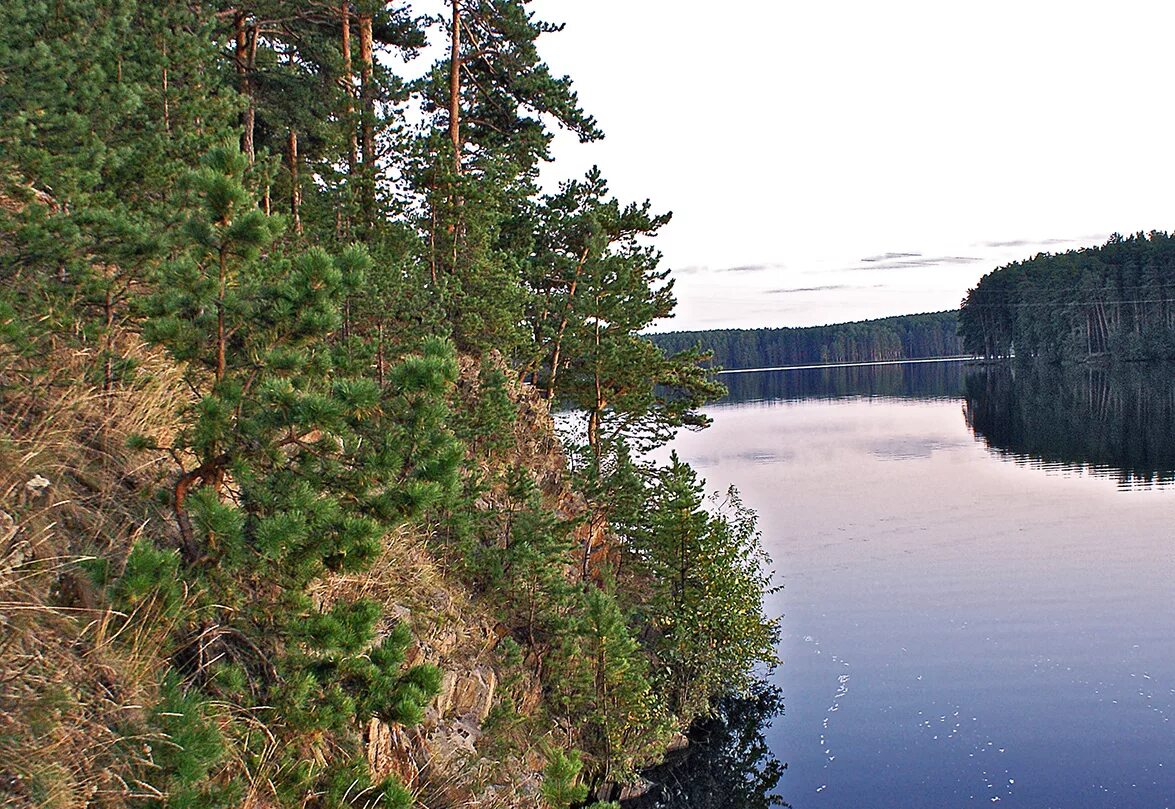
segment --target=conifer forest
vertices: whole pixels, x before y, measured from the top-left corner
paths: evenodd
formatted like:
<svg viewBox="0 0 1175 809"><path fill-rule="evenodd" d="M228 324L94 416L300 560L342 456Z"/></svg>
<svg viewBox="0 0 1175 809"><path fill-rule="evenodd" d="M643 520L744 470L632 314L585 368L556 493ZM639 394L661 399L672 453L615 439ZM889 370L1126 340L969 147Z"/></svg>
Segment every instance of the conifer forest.
<svg viewBox="0 0 1175 809"><path fill-rule="evenodd" d="M0 3L0 796L12 807L569 807L618 801L694 729L766 700L755 673L774 661L777 624L763 610L770 579L752 512L718 481L706 482L675 456L655 453L679 430L706 427L700 407L723 394L693 344L664 351L640 333L676 305L653 239L670 217L646 201L617 199L598 170L543 192L537 179L556 129L590 142L604 135L568 79L548 70L538 45L559 26L536 18L524 0L447 0L435 16L385 0L36 0Z"/></svg>
<svg viewBox="0 0 1175 809"><path fill-rule="evenodd" d="M1062 362L1084 361L1094 357L1108 357L1119 361L1167 360L1175 357L1175 239L1167 233L1157 231L1126 236L1115 234L1103 245L1056 254L1042 253L1024 261L1014 262L987 274L965 297L959 315L959 331L967 351L975 356L1036 358Z"/></svg>
<svg viewBox="0 0 1175 809"><path fill-rule="evenodd" d="M714 364L725 369L738 370L812 364L858 363L956 356L964 354L963 342L958 335L958 312L945 311L820 326L780 328L722 329L700 331L673 331L650 334L650 339L667 351L687 350L694 345L700 345L709 353Z"/></svg>

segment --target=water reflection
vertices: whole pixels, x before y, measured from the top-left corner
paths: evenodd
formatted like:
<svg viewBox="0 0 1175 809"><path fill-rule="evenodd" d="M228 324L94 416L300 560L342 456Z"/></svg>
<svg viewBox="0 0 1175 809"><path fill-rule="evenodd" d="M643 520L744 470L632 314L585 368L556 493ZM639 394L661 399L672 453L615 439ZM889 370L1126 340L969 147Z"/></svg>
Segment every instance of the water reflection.
<svg viewBox="0 0 1175 809"><path fill-rule="evenodd" d="M951 367L939 369L844 369L807 373L808 380L788 380L795 372L774 372L734 389L745 400L713 407L713 428L679 435L674 448L712 482L733 483L759 515L764 542L784 589L770 597L769 611L783 616L777 685L783 687L788 713L766 729L766 746L788 765L781 791L797 809L931 809L995 805L1011 808L1169 806L1175 784L1175 615L1170 606L1175 560L1170 543L1171 489L1122 493L1113 478L1042 473L985 447L994 430L980 410L1017 418L1016 447L1028 457L1067 457L1169 480L1175 464L1160 459L1173 411L1164 368L1126 369L1127 378L1062 385L1020 372L1000 382L1001 369ZM792 396L785 401L746 403L762 395ZM957 389L943 383L943 374L959 373ZM922 390L912 379L939 376ZM708 805L699 796L674 805ZM1047 418L1020 410L1056 410ZM1112 440L1142 449L1112 449ZM1078 447L1060 456L1050 446Z"/></svg>
<svg viewBox="0 0 1175 809"><path fill-rule="evenodd" d="M1090 475L1115 479L1123 489L1175 486L1175 365L1156 363L1093 367L1063 367L1045 364L1023 367L1004 364L982 366L960 362L934 364L846 367L724 375L722 380L730 392L720 405L731 406L863 398L912 401L962 399L967 427L993 454L1021 465L1069 475ZM898 458L923 454L933 448L899 445L878 453ZM775 462L780 449L756 448L754 462Z"/></svg>
<svg viewBox="0 0 1175 809"><path fill-rule="evenodd" d="M1096 368L1089 367L1069 368L1047 365L1018 368L1002 365L973 370L966 377L964 415L976 438L982 440L992 452L1020 464L1068 474L1089 474L1114 478L1122 489L1170 486L1175 484L1175 369L1165 364L1134 364Z"/></svg>
<svg viewBox="0 0 1175 809"><path fill-rule="evenodd" d="M811 399L831 400L860 397L916 399L942 399L959 398L963 391L964 365L961 361L903 365L868 366L726 374L720 378L730 392L721 404L797 401Z"/></svg>
<svg viewBox="0 0 1175 809"><path fill-rule="evenodd" d="M773 718L782 714L782 695L779 688L768 683L760 683L748 696L727 696L721 700L714 715L695 724L689 734L690 745L675 757L645 775L655 786L641 798L623 802L624 809L765 809L789 806L775 793L785 767L772 752L765 738L765 730Z"/></svg>

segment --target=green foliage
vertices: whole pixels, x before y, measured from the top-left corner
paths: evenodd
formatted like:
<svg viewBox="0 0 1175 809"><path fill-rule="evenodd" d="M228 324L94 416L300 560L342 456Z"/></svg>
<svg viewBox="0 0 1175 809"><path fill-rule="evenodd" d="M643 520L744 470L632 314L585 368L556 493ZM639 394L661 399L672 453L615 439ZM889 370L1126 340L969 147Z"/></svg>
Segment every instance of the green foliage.
<svg viewBox="0 0 1175 809"><path fill-rule="evenodd" d="M236 662L213 681L222 692L241 694L240 672L251 672L254 698L275 708L289 734L326 733L340 745L357 722L375 716L406 724L415 723L439 688L439 672L431 665L402 670L408 629L399 627L373 647L381 610L374 602L342 600L318 609L303 594L315 581L333 572L362 572L379 554L387 532L445 499L456 484L462 448L446 427L450 417L446 400L458 372L451 345L431 338L389 370L383 383L364 374L330 338L342 327L345 297L371 267L362 249L350 248L336 258L314 248L287 256L275 251L261 253L278 231L274 221L258 209L243 184L248 164L233 146L212 151L191 181L198 207L186 226L191 245L177 260L164 266L157 293L148 302L144 333L186 364L189 385L203 394L187 412L173 452L197 458L197 468L181 472L174 504L186 564L205 569L204 610L218 617L226 655ZM286 780L276 788L292 796L303 790L325 790L327 805L341 805L356 769L310 766L291 745Z"/></svg>
<svg viewBox="0 0 1175 809"><path fill-rule="evenodd" d="M649 531L644 542L633 550L653 583L652 596L644 607L658 636L653 645L658 663L657 679L667 691L670 709L687 720L707 711L712 700L726 691L738 693L749 687L755 667L776 662L774 649L779 637L777 625L763 613L764 593L770 591L770 576L764 571L767 558L760 544L753 513L744 506L732 488L712 515L703 508L703 488L692 469L673 454L669 466L662 470L653 496Z"/></svg>
<svg viewBox="0 0 1175 809"><path fill-rule="evenodd" d="M463 142L469 144L472 161L484 153L509 160L521 174L529 173L541 159L549 159L548 146L551 136L544 125L544 116L574 133L584 142L602 138L594 120L583 112L567 77L554 77L539 55L536 42L542 34L559 30L559 26L539 21L523 0L492 1L474 0L461 6L461 21L466 34L462 42L462 67L469 77L461 83L459 102L463 124ZM449 87L448 62L443 56L419 85L435 117L438 130L448 126Z"/></svg>
<svg viewBox="0 0 1175 809"><path fill-rule="evenodd" d="M134 545L127 559L122 574L113 584L111 594L112 602L121 610L129 612L148 602L164 614L174 614L182 605L185 594L182 579L178 576L180 561L177 552L161 550L149 541L143 540Z"/></svg>
<svg viewBox="0 0 1175 809"><path fill-rule="evenodd" d="M411 809L416 803L412 793L393 776L389 776L380 786L376 800L372 805L385 809Z"/></svg>
<svg viewBox="0 0 1175 809"><path fill-rule="evenodd" d="M0 276L16 295L24 329L9 336L28 358L65 333L95 360L84 376L108 393L129 379L135 366L117 337L133 319L132 304L165 254L176 217L178 179L189 167L188 160L225 135L234 104L201 78L217 58L215 41L208 35L213 21L178 3L147 3L136 0L65 0L5 5L0 14L0 199Z"/></svg>
<svg viewBox="0 0 1175 809"><path fill-rule="evenodd" d="M582 593L575 620L561 647L556 651L553 665L561 674L551 685L558 691L552 695L553 711L561 723L577 729L583 748L592 755L596 778L621 781L633 776L636 767L656 758L672 727L670 719L648 679L649 663L612 595L596 587L588 587Z"/></svg>
<svg viewBox="0 0 1175 809"><path fill-rule="evenodd" d="M441 673L437 667L427 664L418 665L401 672L407 648L412 639L404 624L398 624L379 646L372 649L369 656L370 666L369 683L364 690L363 713L380 716L386 721L410 726L421 722L424 707L439 693Z"/></svg>
<svg viewBox="0 0 1175 809"><path fill-rule="evenodd" d="M726 392L701 366L707 357L693 348L668 356L640 334L657 320L670 316L675 303L667 271L658 268L660 256L647 242L669 221L669 215L653 215L650 203L622 205L608 194L608 186L595 168L583 180L566 183L559 192L542 199L538 217L535 256L527 268L527 279L533 293L527 318L535 340L527 371L548 393L584 414L584 431L572 448L575 463L598 511L598 520L626 519L633 497L614 499L608 495L644 490L629 484L629 450L648 451L669 441L680 427L701 428L709 422L698 408Z"/></svg>
<svg viewBox="0 0 1175 809"><path fill-rule="evenodd" d="M580 753L574 750L566 752L554 749L548 756L547 764L543 772L543 779L541 793L545 806L549 809L564 809L584 801L588 794L588 786L579 782L579 777L583 767Z"/></svg>
<svg viewBox="0 0 1175 809"><path fill-rule="evenodd" d="M175 674L168 674L161 686L161 700L151 713L149 723L160 735L160 740L149 745L154 771L143 775L167 798L149 804L184 809L212 809L234 805L241 793L241 784L236 782L226 783L218 777L227 751L225 741L215 724L208 716L207 706L198 695L185 691Z"/></svg>
<svg viewBox="0 0 1175 809"><path fill-rule="evenodd" d="M505 452L514 441L513 432L517 410L509 395L509 384L505 371L488 355L482 357L478 373L478 384L476 400L465 415L459 436L474 451L489 457Z"/></svg>
<svg viewBox="0 0 1175 809"><path fill-rule="evenodd" d="M560 519L543 505L541 495L528 470L513 466L505 474L505 503L497 512L497 519L483 524L487 533L467 551L467 565L481 588L502 600L502 613L504 621L532 645L548 642L566 629L573 590L567 579L567 569L574 548L570 538L571 523Z"/></svg>
<svg viewBox="0 0 1175 809"><path fill-rule="evenodd" d="M0 20L0 395L53 384L53 352L89 360L79 377L101 389L105 408L157 363L140 338L172 359L187 397L165 432L136 424L129 448L175 461L173 476L149 496L167 512L131 550L117 578L117 555L87 565L116 610L154 622L169 671L151 721L171 742L156 751L150 777L175 805L201 807L236 801L238 779L285 806L409 806L412 795L394 780L374 785L359 749L358 727L371 718L412 725L440 688L435 666L405 667L410 630L339 584L367 571L408 523L433 536L505 629L503 659L540 677L548 711L518 722L554 720L584 755L552 759L548 800L563 807L587 797L578 782L624 777L657 758L671 730L718 681L686 684L691 637L674 635L657 591L653 571L631 562L619 584L577 536L624 547L649 562L677 531L715 551L740 587L752 581L745 557L722 548L748 546L747 517L657 522L659 477L632 454L664 442L680 427L705 426L700 405L720 393L695 350L664 354L639 334L673 309L672 287L649 241L668 220L646 204L620 205L596 171L544 198L537 191L537 166L548 157L551 123L590 141L601 136L565 78L551 75L535 43L555 27L534 17L523 0L463 1L457 99L450 99L447 59L412 85L397 73L395 55L411 55L425 45L425 22L405 7L366 2L318 7L263 0L236 6L122 0L64 0L4 5ZM587 438L573 450L584 515L509 455L518 437L514 374L587 413ZM458 348L477 362L477 382L456 395ZM343 52L343 18L352 39L370 37L375 56ZM675 718L659 688L671 681L684 690ZM454 143L448 131L450 100L460 113Z"/></svg>

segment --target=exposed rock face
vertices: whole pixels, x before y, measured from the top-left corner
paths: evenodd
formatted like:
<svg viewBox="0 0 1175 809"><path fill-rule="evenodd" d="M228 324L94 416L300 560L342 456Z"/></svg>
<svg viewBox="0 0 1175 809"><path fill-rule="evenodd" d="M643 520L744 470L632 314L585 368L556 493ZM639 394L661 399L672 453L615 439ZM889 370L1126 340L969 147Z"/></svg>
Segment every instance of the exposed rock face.
<svg viewBox="0 0 1175 809"><path fill-rule="evenodd" d="M446 606L438 616L427 607L417 614L398 604L387 611L412 625L418 641L408 654L408 665L430 662L443 669L440 690L420 725L409 728L372 719L364 730L365 754L377 780L393 774L414 792L423 807L459 806L486 809L501 807L540 807L539 790L545 758L524 752L505 761L487 760L478 746L489 740L482 726L497 702L503 698L499 672L495 669L493 648L500 636L462 592L455 591L442 597L438 592L424 602L433 605L445 600ZM534 711L542 698L538 684L524 680L519 690L521 696L512 700L519 711Z"/></svg>
<svg viewBox="0 0 1175 809"><path fill-rule="evenodd" d="M381 780L393 774L409 789L415 789L418 785L420 770L415 757L416 745L404 728L398 724L389 724L373 717L369 722L364 735L367 759L374 777Z"/></svg>
<svg viewBox="0 0 1175 809"><path fill-rule="evenodd" d="M653 782L643 778L640 778L632 784L623 785L620 789L619 794L615 800L623 802L635 799L646 795L650 790L656 786Z"/></svg>
<svg viewBox="0 0 1175 809"><path fill-rule="evenodd" d="M493 704L497 680L494 670L487 666L479 666L468 672L445 671L442 681L441 691L436 700L436 709L441 717L452 716L472 719L479 724L485 720Z"/></svg>

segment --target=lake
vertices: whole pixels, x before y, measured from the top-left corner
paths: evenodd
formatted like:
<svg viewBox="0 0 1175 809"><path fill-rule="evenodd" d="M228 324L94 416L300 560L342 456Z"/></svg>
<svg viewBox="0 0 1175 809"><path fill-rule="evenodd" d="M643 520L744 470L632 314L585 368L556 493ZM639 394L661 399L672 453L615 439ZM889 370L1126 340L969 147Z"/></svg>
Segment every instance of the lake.
<svg viewBox="0 0 1175 809"><path fill-rule="evenodd" d="M766 732L771 751L788 766L778 791L795 809L980 806L1071 809L1090 807L1171 807L1175 799L1175 577L1175 372L1166 367L1027 371L956 363L729 375L730 398L710 409L712 428L679 436L674 446L717 490L733 483L755 511L782 590L770 598L771 613L782 615L781 665L771 677L783 690L785 712Z"/></svg>

